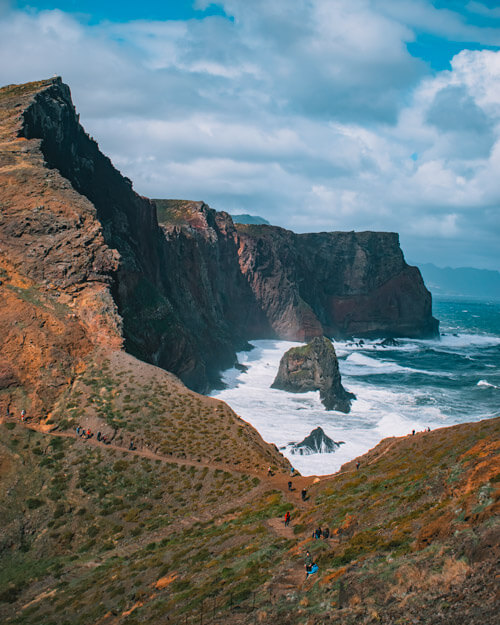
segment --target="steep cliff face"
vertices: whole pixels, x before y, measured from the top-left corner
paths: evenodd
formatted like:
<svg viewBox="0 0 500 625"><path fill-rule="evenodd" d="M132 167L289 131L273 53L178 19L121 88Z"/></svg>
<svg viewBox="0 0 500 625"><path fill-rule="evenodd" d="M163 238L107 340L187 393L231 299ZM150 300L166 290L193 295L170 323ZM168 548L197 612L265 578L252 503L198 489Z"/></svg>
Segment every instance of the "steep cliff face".
<svg viewBox="0 0 500 625"><path fill-rule="evenodd" d="M351 400L355 398L353 394L346 391L342 385L336 353L333 345L330 340L325 337L316 337L306 345L289 349L281 359L278 372L272 386L274 388L294 392L305 392L319 390L321 401L327 410L334 410L346 413L350 412Z"/></svg>
<svg viewBox="0 0 500 625"><path fill-rule="evenodd" d="M196 345L202 345L209 383L216 384L218 371L221 367L230 367L235 361L234 349L246 349L248 338L272 336L273 332L258 305L254 294L239 268L234 224L228 214L215 211L202 202L194 202L170 200L154 200L158 213L158 219L166 240L162 262L167 295L174 309L182 312L182 320ZM183 363L179 361L173 370L182 370Z"/></svg>
<svg viewBox="0 0 500 625"><path fill-rule="evenodd" d="M70 182L75 191L90 201L101 230L102 241L108 251L114 250L116 265L107 275L112 294L123 323L123 334L127 350L142 359L174 372L190 387L202 391L217 383L219 371L235 361L235 347L244 346L245 326L239 327L238 307L230 307L239 298L232 298L231 290L216 289L214 282L223 275L222 287L240 272L235 262L234 237L226 228L233 228L230 218L210 216L211 224L205 218L209 213L202 206L198 207L201 220L197 227L159 228L154 202L135 193L130 182L117 171L79 124L68 87L58 79L53 79L38 90L24 111L21 133L29 139L41 138L40 148L47 165ZM240 285L253 298L251 291L240 276ZM233 292L239 285L236 280Z"/></svg>
<svg viewBox="0 0 500 625"><path fill-rule="evenodd" d="M252 288L271 326L280 338L304 340L325 334L337 338L352 336L376 337L383 336L431 337L437 335L438 323L432 316L432 302L418 269L405 264L396 233L344 232L298 234L273 226L255 226L237 225L240 267Z"/></svg>

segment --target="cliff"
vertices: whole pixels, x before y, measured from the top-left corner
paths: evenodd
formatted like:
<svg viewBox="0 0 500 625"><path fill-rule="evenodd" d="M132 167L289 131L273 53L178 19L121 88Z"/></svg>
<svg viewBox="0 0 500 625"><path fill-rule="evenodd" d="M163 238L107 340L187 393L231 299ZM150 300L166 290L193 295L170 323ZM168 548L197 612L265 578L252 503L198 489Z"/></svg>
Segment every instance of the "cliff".
<svg viewBox="0 0 500 625"><path fill-rule="evenodd" d="M235 363L235 351L246 347L248 339L279 337L302 341L317 336L434 336L438 325L432 317L430 297L417 270L405 264L395 233L326 233L298 235L273 226L235 226L229 214L216 212L202 202L150 200L135 193L129 180L121 175L81 127L68 87L56 78L2 89L0 97L3 173L9 179L2 189L1 239L4 271L21 284L43 285L43 298L63 302L74 320L79 320L93 342L121 346L140 359L175 373L190 387L203 392L219 384L221 370ZM16 373L4 367L4 380L12 380ZM19 346L14 350L22 361L26 354Z"/></svg>
<svg viewBox="0 0 500 625"><path fill-rule="evenodd" d="M218 216L200 203L197 207L201 217L197 225L161 228L158 223L155 203L134 193L130 180L122 176L81 127L67 86L56 78L27 86L14 88L4 93L3 103L21 115L17 125L17 134L30 140L29 148L37 158L38 171L29 173L30 184L39 175L72 196L74 222L67 222L67 216L58 216L64 223L52 224L54 211L47 205L27 206L21 221L38 222L37 245L31 251L31 261L26 268L29 278L50 280L55 288L75 291L97 282L107 286L104 290L120 318L113 334L124 340L126 350L146 361L174 372L193 389L204 391L219 381L218 371L235 363L235 349L246 345L244 320L248 307L243 293L254 297L237 269L231 218L222 214ZM73 244L82 243L68 255L53 237L56 228ZM42 191L47 185L42 184L30 192L34 204L43 202ZM90 246L86 238L98 236L98 240ZM6 236L19 236L8 226ZM238 300L245 309L240 316L237 304ZM90 270L96 263L102 275ZM105 260L93 258L99 252ZM23 238L23 246L32 244Z"/></svg>
<svg viewBox="0 0 500 625"><path fill-rule="evenodd" d="M423 282L419 270L405 263L397 233L369 232L341 232L298 234L273 226L250 226L237 224L240 268L250 284L271 326L280 338L303 341L324 334L335 338L358 337L411 337L430 338L438 335L438 323L432 316L432 299Z"/></svg>
<svg viewBox="0 0 500 625"><path fill-rule="evenodd" d="M325 337L316 337L307 345L289 349L281 358L278 372L272 386L274 388L298 393L319 390L321 401L327 410L334 410L346 413L350 412L351 400L356 397L344 389L342 385L337 358L334 347L330 340Z"/></svg>

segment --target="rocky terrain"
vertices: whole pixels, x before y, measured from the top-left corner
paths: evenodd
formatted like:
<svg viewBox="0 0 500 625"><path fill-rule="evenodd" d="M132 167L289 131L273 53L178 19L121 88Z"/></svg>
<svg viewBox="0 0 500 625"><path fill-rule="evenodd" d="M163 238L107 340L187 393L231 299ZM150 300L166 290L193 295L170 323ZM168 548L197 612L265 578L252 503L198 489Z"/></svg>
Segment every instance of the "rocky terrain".
<svg viewBox="0 0 500 625"><path fill-rule="evenodd" d="M316 337L306 345L289 349L281 358L278 372L271 388L300 393L319 390L321 401L327 410L334 410L346 413L350 412L351 400L355 398L353 394L346 391L342 385L338 362L334 347L331 341L325 337Z"/></svg>

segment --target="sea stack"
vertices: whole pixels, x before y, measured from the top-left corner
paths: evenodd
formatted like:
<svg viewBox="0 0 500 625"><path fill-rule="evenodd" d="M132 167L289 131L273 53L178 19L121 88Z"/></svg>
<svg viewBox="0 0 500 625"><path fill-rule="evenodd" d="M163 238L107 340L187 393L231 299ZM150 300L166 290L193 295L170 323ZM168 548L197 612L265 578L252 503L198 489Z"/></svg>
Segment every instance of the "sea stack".
<svg viewBox="0 0 500 625"><path fill-rule="evenodd" d="M334 453L343 442L343 441L337 442L327 436L321 427L318 426L306 437L299 443L294 443L290 449L290 453L301 455L309 455L317 453Z"/></svg>
<svg viewBox="0 0 500 625"><path fill-rule="evenodd" d="M324 337L316 337L306 345L289 349L282 357L277 375L273 383L272 388L298 393L319 390L321 401L327 410L334 410L346 413L350 412L351 400L356 397L344 389L341 383L338 361L334 347L331 341Z"/></svg>

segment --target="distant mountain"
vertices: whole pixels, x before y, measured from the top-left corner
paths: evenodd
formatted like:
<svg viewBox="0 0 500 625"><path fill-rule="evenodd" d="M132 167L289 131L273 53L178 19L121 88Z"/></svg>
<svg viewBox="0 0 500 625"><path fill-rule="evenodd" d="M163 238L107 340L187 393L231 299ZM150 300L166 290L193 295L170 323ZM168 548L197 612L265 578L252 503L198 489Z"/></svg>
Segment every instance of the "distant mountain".
<svg viewBox="0 0 500 625"><path fill-rule="evenodd" d="M258 216L254 216L247 214L233 214L232 216L233 222L241 224L258 225L272 225L267 220L263 218Z"/></svg>
<svg viewBox="0 0 500 625"><path fill-rule="evenodd" d="M438 267L430 263L417 264L427 287L434 295L441 296L455 296L496 299L500 300L500 272L492 270L488 270L465 267L463 268Z"/></svg>

